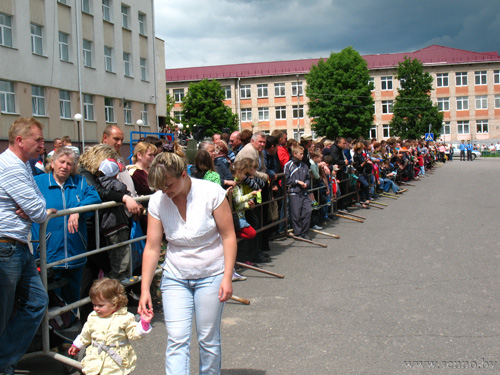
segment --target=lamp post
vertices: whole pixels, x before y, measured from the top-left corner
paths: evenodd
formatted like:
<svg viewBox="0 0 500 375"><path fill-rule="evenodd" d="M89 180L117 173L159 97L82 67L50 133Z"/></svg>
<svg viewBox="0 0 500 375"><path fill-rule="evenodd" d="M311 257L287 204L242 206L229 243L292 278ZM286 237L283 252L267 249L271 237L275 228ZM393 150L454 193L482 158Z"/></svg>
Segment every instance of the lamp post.
<svg viewBox="0 0 500 375"><path fill-rule="evenodd" d="M78 141L80 145L80 150L82 154L83 152L83 145L81 141L80 124L83 118L81 114L80 113L76 113L74 116L74 119L77 123Z"/></svg>
<svg viewBox="0 0 500 375"><path fill-rule="evenodd" d="M144 121L142 119L138 119L136 122L136 123L139 128L139 132L142 132L142 126L144 125ZM141 136L142 138L142 133Z"/></svg>

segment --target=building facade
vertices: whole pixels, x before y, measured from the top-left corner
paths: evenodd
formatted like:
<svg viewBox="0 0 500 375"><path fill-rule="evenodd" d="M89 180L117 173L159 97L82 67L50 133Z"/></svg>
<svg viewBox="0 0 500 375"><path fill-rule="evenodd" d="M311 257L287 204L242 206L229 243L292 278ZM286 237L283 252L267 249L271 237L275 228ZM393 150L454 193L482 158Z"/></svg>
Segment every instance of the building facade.
<svg viewBox="0 0 500 375"><path fill-rule="evenodd" d="M34 117L44 124L44 136L48 140L68 134L75 143L95 143L100 141L103 129L110 124L116 124L124 130L127 141L130 130L157 131L157 89L155 51L159 48L164 69L163 42L154 38L153 0L1 0L0 5L0 52L3 60L0 66L0 89L1 109L0 116L1 138L4 147L10 125L17 116ZM82 121L75 121L75 114L82 114ZM161 80L161 92L165 81Z"/></svg>
<svg viewBox="0 0 500 375"><path fill-rule="evenodd" d="M398 93L399 83L396 77L398 63L403 61L406 56L419 60L424 64L424 68L434 79L434 88L430 96L444 114L444 120L441 139L448 143L467 139L483 143L500 138L500 57L497 52L479 53L434 45L414 52L363 56L367 63L374 86L372 93L375 102L373 127L366 136L371 138L386 139L392 135L389 124L392 118L392 105ZM226 90L226 104L239 116L241 129L250 128L267 132L271 132L275 129L287 131L288 136L297 138L300 134L314 132L311 127L312 119L307 116L307 98L305 94L306 76L313 64L317 64L318 59L301 60L176 69L166 69L167 93L175 98L176 103L171 114L182 122L182 98L186 95L189 84L204 79L217 79Z"/></svg>

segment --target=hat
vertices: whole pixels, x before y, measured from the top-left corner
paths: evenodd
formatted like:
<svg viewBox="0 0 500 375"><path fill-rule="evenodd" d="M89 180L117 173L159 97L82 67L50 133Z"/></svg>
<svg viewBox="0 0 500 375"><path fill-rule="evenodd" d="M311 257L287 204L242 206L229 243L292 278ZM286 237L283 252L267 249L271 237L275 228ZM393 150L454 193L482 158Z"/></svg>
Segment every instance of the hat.
<svg viewBox="0 0 500 375"><path fill-rule="evenodd" d="M299 138L304 141L308 141L312 140L312 135L310 134L304 134Z"/></svg>
<svg viewBox="0 0 500 375"><path fill-rule="evenodd" d="M99 171L103 173L106 177L113 177L117 175L119 173L125 170L125 168L123 164L119 162L118 162L114 159L106 159L101 162L101 163L99 167Z"/></svg>

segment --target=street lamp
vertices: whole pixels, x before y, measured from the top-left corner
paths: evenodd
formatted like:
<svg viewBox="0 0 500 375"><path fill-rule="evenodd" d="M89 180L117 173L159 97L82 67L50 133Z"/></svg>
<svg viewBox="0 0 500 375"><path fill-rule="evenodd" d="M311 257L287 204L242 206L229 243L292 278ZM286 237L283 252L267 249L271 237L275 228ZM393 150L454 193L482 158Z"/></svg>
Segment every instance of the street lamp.
<svg viewBox="0 0 500 375"><path fill-rule="evenodd" d="M136 122L136 123L139 128L139 132L142 132L142 126L144 125L144 121L142 119L138 119Z"/></svg>
<svg viewBox="0 0 500 375"><path fill-rule="evenodd" d="M81 153L83 153L83 145L81 141L80 124L83 118L82 115L83 114L77 113L74 115L74 119L77 123L78 140L80 145Z"/></svg>

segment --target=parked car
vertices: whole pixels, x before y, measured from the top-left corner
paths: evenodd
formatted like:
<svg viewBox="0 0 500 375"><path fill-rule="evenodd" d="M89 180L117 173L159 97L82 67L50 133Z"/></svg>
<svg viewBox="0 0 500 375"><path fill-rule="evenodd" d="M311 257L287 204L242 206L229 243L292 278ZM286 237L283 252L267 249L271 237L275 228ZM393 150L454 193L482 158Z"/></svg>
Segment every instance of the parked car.
<svg viewBox="0 0 500 375"><path fill-rule="evenodd" d="M453 158L459 158L460 156L460 149L454 146L453 149ZM481 152L479 151L473 150L472 153L472 157L474 161L476 158L481 157ZM445 154L449 154L448 150ZM464 155L467 156L467 153Z"/></svg>

